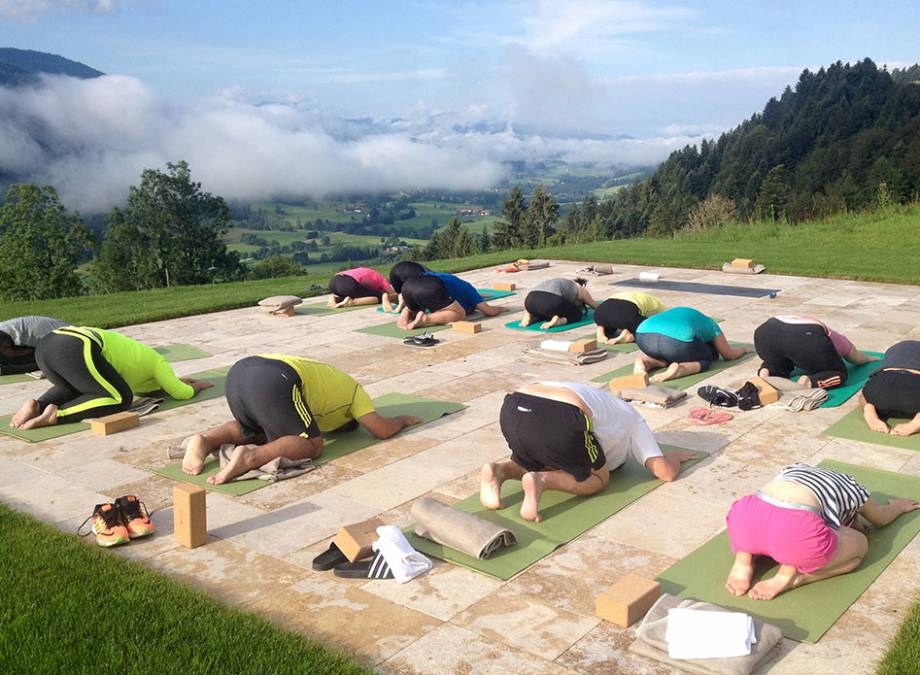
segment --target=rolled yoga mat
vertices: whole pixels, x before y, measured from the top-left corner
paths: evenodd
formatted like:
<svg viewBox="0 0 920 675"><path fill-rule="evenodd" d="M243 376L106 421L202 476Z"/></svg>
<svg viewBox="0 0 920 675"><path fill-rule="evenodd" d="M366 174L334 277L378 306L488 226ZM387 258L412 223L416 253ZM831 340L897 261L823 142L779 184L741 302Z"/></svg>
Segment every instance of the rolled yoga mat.
<svg viewBox="0 0 920 675"><path fill-rule="evenodd" d="M820 407L824 408L840 406L861 390L869 378L881 365L881 361L867 363L860 365L854 365L844 360L848 373L847 384L827 390L828 398ZM794 380L803 375L804 371L796 370L790 375L790 379ZM867 352L867 354L883 357L881 352Z"/></svg>
<svg viewBox="0 0 920 675"><path fill-rule="evenodd" d="M920 452L920 433L916 433L910 436L899 436L874 432L867 425L864 420L861 407L857 407L822 433L827 436L886 446L906 449ZM889 428L910 420L892 418L888 420Z"/></svg>
<svg viewBox="0 0 920 675"><path fill-rule="evenodd" d="M181 401L173 399L163 392L154 392L145 394L143 396L164 398L154 413L173 409L224 396L226 378L229 368L222 368L184 376L213 382L215 386L196 394L193 398ZM90 429L90 424L80 422L57 425L28 430L13 429L9 425L12 415L0 417L0 433L15 437L30 442L39 442Z"/></svg>
<svg viewBox="0 0 920 675"><path fill-rule="evenodd" d="M775 296L781 289L768 289L749 287L662 280L645 282L639 279L629 279L615 282L611 285L682 292L688 292L756 298Z"/></svg>
<svg viewBox="0 0 920 675"><path fill-rule="evenodd" d="M720 358L712 363L708 370L660 383L669 387L681 389L687 389L707 379L713 375L745 361L755 355L752 351L731 362ZM609 382L612 378L632 374L634 365L630 364L594 378L593 382ZM741 343L731 343L735 346L741 346L750 347L750 345ZM649 375L654 375L657 371L652 371Z"/></svg>
<svg viewBox="0 0 920 675"><path fill-rule="evenodd" d="M540 502L541 523L535 523L522 519L519 514L523 494L520 481L506 481L502 487L503 509L492 511L481 506L478 492L453 506L510 530L515 534L518 544L500 549L483 561L415 535L409 527L405 535L416 549L431 556L452 562L503 580L509 579L558 548L616 513L664 483L651 475L645 467L631 459L611 473L610 483L604 492L586 497L550 490L543 492ZM695 451L700 457L682 464L683 470L702 460L707 454ZM685 449L662 444L664 451L679 451Z"/></svg>
<svg viewBox="0 0 920 675"><path fill-rule="evenodd" d="M513 321L505 324L507 328L518 330L546 333L551 333L562 332L581 327L594 324L594 310L591 308L587 308L584 318L580 321L575 323L568 323L548 329L548 330L541 328L542 321L535 321L526 327L521 327L520 320Z"/></svg>
<svg viewBox="0 0 920 675"><path fill-rule="evenodd" d="M868 554L855 571L790 590L769 601L760 601L732 595L723 586L733 562L728 536L724 531L678 562L658 577L664 592L686 598L695 598L748 613L781 629L786 637L794 640L815 643L878 577L920 530L920 511L915 511L901 516L888 526L871 531ZM818 466L848 474L869 489L873 496L883 501L893 497L904 497L920 500L920 477L873 469L825 459ZM773 561L760 557L754 580L773 575L771 571L777 567Z"/></svg>
<svg viewBox="0 0 920 675"><path fill-rule="evenodd" d="M155 351L159 352L171 363L208 357L212 354L190 344L177 343L153 347ZM0 376L0 385L25 382L40 381L25 374L19 374L17 375L10 375Z"/></svg>
<svg viewBox="0 0 920 675"><path fill-rule="evenodd" d="M422 426L443 417L460 411L467 407L465 404L440 401L395 393L381 396L374 399L376 411L383 416L414 415L423 418ZM269 480L251 479L231 482L219 485L210 485L206 479L219 471L218 459L212 457L205 465L204 471L196 476L190 476L182 472L180 461L152 471L157 474L171 479L196 485L208 489L235 496L243 495L271 484ZM360 426L354 431L336 432L326 435L323 455L313 462L318 466L382 441L374 437Z"/></svg>

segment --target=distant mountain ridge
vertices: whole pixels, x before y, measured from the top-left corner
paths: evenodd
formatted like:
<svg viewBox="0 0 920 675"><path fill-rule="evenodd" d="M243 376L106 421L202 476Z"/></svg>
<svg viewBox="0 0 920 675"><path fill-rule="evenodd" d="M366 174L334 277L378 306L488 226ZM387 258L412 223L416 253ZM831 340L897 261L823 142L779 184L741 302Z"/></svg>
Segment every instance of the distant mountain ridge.
<svg viewBox="0 0 920 675"><path fill-rule="evenodd" d="M63 75L83 79L89 79L104 75L104 73L79 62L68 59L58 55L32 50L25 50L13 48L0 48L0 86L17 86L33 84L37 82L40 74Z"/></svg>

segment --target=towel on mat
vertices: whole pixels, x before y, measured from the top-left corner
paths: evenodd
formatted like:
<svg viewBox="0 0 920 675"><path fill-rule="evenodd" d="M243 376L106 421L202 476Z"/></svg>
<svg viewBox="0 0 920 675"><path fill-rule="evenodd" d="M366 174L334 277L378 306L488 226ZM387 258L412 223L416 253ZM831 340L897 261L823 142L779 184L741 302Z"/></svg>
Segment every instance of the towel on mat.
<svg viewBox="0 0 920 675"><path fill-rule="evenodd" d="M277 458L262 466L232 480L256 479L275 482L295 477L311 471L316 467L310 459L300 460L292 460L285 458ZM182 459L190 439L186 438L177 446L167 446L167 455L169 459ZM228 463L233 451L236 446L232 444L222 444L216 453L222 468Z"/></svg>
<svg viewBox="0 0 920 675"><path fill-rule="evenodd" d="M636 402L657 407L668 408L673 406L688 396L687 392L659 385L651 385L641 388L626 388L619 391L618 396L626 401Z"/></svg>
<svg viewBox="0 0 920 675"><path fill-rule="evenodd" d="M416 523L414 531L416 535L456 550L477 559L486 559L498 549L516 544L516 538L513 532L472 514L459 510L431 497L424 497L415 501L410 512Z"/></svg>
<svg viewBox="0 0 920 675"><path fill-rule="evenodd" d="M716 605L691 599L683 599L664 593L649 611L637 629L637 638L630 647L630 651L684 671L706 675L747 675L757 668L768 656L775 646L781 642L783 637L779 628L754 618L756 641L752 646L751 655L739 657L679 660L668 657L668 644L666 639L669 609L680 608L715 611L731 611Z"/></svg>
<svg viewBox="0 0 920 675"><path fill-rule="evenodd" d="M163 403L164 399L153 397L135 397L129 409L130 412L134 412L140 416L146 415L157 410L160 404Z"/></svg>
<svg viewBox="0 0 920 675"><path fill-rule="evenodd" d="M413 548L399 528L391 525L386 525L377 528L378 539L373 544L373 549L381 554L392 572L397 582L405 583L434 567L432 561L424 555Z"/></svg>
<svg viewBox="0 0 920 675"><path fill-rule="evenodd" d="M595 349L580 353L549 351L538 348L530 348L523 351L523 356L529 360L550 363L565 365L585 365L597 362L605 359L609 356L609 352L605 349Z"/></svg>

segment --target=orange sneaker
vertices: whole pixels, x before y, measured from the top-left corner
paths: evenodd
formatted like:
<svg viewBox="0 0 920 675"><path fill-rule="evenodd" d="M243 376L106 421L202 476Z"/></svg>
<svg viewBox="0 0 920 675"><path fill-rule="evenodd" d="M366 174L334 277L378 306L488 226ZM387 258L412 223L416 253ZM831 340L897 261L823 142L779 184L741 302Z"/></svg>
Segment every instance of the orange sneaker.
<svg viewBox="0 0 920 675"><path fill-rule="evenodd" d="M92 532L96 537L96 542L99 546L108 547L128 543L130 539L127 527L123 523L118 509L111 503L96 505L91 516L84 521L84 526L87 521L91 521L92 527Z"/></svg>
<svg viewBox="0 0 920 675"><path fill-rule="evenodd" d="M116 509L119 511L122 518L122 523L126 526L130 539L146 537L154 534L156 528L150 519L145 505L134 495L126 495L116 499L114 504Z"/></svg>

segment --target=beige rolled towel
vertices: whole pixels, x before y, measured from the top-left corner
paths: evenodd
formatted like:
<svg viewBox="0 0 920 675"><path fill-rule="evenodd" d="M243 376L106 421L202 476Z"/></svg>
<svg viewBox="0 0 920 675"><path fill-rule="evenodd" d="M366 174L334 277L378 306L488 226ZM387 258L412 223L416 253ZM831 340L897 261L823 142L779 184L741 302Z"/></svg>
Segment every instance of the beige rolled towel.
<svg viewBox="0 0 920 675"><path fill-rule="evenodd" d="M486 559L498 549L516 544L516 538L514 533L477 516L465 512L430 497L424 497L415 501L411 509L411 515L416 521L414 533L418 536L428 539L478 559Z"/></svg>
<svg viewBox="0 0 920 675"><path fill-rule="evenodd" d="M632 652L680 669L689 672L705 675L747 675L760 666L783 637L779 628L755 618L754 623L757 642L752 645L751 654L743 657L698 659L671 659L668 655L668 644L666 638L668 610L675 608L716 611L734 611L709 603L688 599L684 600L669 594L663 594L652 607L636 630L637 638L629 648Z"/></svg>

